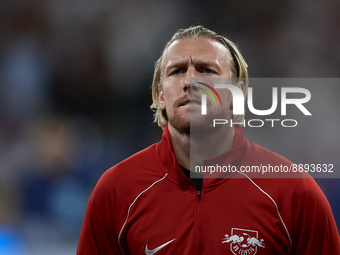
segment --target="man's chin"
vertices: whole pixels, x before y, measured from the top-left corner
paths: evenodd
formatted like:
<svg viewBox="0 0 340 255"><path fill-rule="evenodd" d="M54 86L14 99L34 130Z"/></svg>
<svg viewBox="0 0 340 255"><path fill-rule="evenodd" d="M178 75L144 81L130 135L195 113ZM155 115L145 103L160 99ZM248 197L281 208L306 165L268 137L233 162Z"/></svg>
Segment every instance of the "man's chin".
<svg viewBox="0 0 340 255"><path fill-rule="evenodd" d="M190 129L191 135L206 135L214 131L213 124L213 120L211 120L207 118L203 119L192 119L190 122Z"/></svg>
<svg viewBox="0 0 340 255"><path fill-rule="evenodd" d="M170 119L169 118L169 122L179 133L187 135L194 134L192 133L199 134L206 134L214 130L213 125L213 120L211 120L205 117L206 118L192 118L189 120L182 120L178 118Z"/></svg>
<svg viewBox="0 0 340 255"><path fill-rule="evenodd" d="M173 121L169 120L170 125L174 127L174 129L178 131L181 134L186 135L190 135L190 121L185 122Z"/></svg>

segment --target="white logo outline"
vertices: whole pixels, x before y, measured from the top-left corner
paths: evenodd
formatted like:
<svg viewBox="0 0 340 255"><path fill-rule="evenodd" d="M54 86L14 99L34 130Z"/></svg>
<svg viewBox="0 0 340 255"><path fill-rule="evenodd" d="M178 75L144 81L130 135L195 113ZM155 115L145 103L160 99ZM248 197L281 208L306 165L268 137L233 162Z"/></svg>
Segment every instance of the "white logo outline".
<svg viewBox="0 0 340 255"><path fill-rule="evenodd" d="M166 243L163 244L159 246L154 249L150 250L148 248L148 244L146 245L145 250L145 254L148 255L152 255L154 254L163 248L167 245L174 241L175 240L177 239L175 238L171 240Z"/></svg>
<svg viewBox="0 0 340 255"><path fill-rule="evenodd" d="M263 239L259 240L258 237L258 231L244 229L236 228L232 228L231 231L231 235L230 237L227 233L224 239L223 237L222 243L230 243L230 250L231 250L233 254L238 254L242 250L247 250L247 254L255 255L257 252L257 247L265 248L265 244ZM238 236L235 232L237 231L243 234L239 235ZM252 232L253 234L254 235L250 236ZM239 252L237 253L234 252Z"/></svg>

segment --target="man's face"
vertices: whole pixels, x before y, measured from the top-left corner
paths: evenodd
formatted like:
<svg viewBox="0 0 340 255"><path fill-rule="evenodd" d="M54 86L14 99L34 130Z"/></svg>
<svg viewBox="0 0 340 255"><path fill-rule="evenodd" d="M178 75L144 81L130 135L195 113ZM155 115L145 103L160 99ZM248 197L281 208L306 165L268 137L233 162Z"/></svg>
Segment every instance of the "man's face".
<svg viewBox="0 0 340 255"><path fill-rule="evenodd" d="M192 125L202 126L207 120L206 116L201 116L201 97L202 91L196 88L198 84L190 84L192 78L230 78L230 68L228 62L228 49L218 41L206 38L199 39L182 39L174 41L167 49L164 54L161 68L162 72L162 84L159 95L159 100L161 109L166 110L169 124L181 133L190 133L190 119ZM214 107L208 107L213 103L209 99L207 105L210 112L210 116L217 116L225 118L230 118L230 111L231 95L229 91L225 89L217 92L220 94L224 106ZM214 86L214 84L209 85Z"/></svg>

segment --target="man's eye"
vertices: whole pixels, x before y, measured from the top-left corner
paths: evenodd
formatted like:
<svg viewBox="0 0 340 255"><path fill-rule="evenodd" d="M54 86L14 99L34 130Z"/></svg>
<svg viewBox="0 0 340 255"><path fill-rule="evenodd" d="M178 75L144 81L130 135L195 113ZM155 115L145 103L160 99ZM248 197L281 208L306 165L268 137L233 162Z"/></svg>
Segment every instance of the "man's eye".
<svg viewBox="0 0 340 255"><path fill-rule="evenodd" d="M202 71L200 72L208 74L212 73L214 72L210 69L208 68L204 68L200 70Z"/></svg>
<svg viewBox="0 0 340 255"><path fill-rule="evenodd" d="M182 73L184 72L180 69L178 69L174 70L171 74L172 75L177 75Z"/></svg>

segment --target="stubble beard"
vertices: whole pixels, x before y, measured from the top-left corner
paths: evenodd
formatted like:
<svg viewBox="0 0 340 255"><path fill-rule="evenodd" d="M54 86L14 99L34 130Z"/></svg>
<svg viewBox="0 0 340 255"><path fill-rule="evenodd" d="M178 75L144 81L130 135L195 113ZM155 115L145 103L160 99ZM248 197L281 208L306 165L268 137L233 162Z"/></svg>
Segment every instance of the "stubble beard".
<svg viewBox="0 0 340 255"><path fill-rule="evenodd" d="M169 124L173 126L180 134L185 135L190 137L190 119L189 121L181 119L179 116L179 114L174 113L169 115L168 116L168 120Z"/></svg>
<svg viewBox="0 0 340 255"><path fill-rule="evenodd" d="M214 119L225 119L226 117L224 112L220 112L213 115L201 116L199 113L191 114L189 120L184 120L186 119L181 118L179 114L173 113L168 115L168 120L169 124L173 126L180 134L190 137L190 135L200 136L201 137L209 135L212 132L216 132L219 127L214 128L213 123Z"/></svg>

